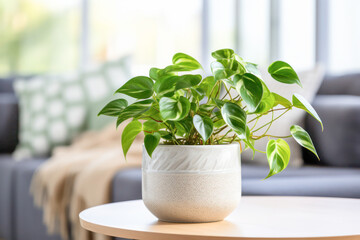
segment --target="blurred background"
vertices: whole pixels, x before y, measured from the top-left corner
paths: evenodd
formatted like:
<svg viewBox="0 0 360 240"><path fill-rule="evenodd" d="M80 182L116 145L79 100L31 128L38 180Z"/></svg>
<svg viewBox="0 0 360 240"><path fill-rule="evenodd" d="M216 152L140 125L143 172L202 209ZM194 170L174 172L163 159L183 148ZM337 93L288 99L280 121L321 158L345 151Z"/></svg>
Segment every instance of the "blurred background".
<svg viewBox="0 0 360 240"><path fill-rule="evenodd" d="M98 111L113 98L126 98L130 104L135 99L112 93L130 78L137 75L147 75L151 67L163 68L171 63L172 56L177 52L184 52L198 59L205 68L206 73L210 74L211 52L222 48L232 48L247 61L259 64L262 70L275 60L285 60L297 71L304 87L280 84L263 75L264 79L271 90L290 99L294 90L311 103L324 123L324 132L316 121L302 111L283 121L277 121L278 127L271 126L278 135L289 135L289 127L295 123L304 127L310 134L321 160L317 160L294 141L289 143L292 153L288 169L267 181L261 181L268 173L268 163L264 155L251 160L252 154L242 153L242 195L280 195L360 198L360 0L354 0L103 0L0 0L0 240L85 240L97 239L88 234L86 238L78 238L77 234L82 231L77 217L79 212L85 208L105 203L141 199L141 168L119 169L112 164L123 164L119 138L114 144L116 151L120 154L109 160L108 150L102 154L88 154L98 150L92 145L83 151L89 159L76 158L71 150L77 136L105 128L114 119L97 116ZM70 198L87 203L71 213L74 205ZM80 199L83 190L90 186L93 194ZM266 150L266 142L258 143L257 148ZM30 187L32 181L38 184L39 192ZM51 188L53 182L59 183L56 191ZM64 159L55 153L69 153ZM96 140L103 138L89 137L83 139ZM119 137L121 129L114 133ZM56 206L54 211L47 206Z"/></svg>
<svg viewBox="0 0 360 240"><path fill-rule="evenodd" d="M132 67L136 74L147 73L148 66L163 66L170 63L173 53L181 51L192 55L206 65L210 59L210 51L222 48L234 48L244 59L265 65L276 59L285 59L297 70L309 69L317 62L322 62L329 73L339 73L360 71L360 49L358 45L360 41L360 2L355 0L289 0L186 0L178 1L156 0L64 0L60 1L38 0L0 0L0 76L6 76L73 71L83 67L128 55L132 56Z"/></svg>

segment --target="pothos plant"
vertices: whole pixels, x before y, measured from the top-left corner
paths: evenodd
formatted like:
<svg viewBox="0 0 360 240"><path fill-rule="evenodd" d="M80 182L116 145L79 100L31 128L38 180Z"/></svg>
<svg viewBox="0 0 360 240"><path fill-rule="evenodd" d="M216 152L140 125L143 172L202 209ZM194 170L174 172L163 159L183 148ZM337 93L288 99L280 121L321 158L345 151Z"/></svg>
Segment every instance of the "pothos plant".
<svg viewBox="0 0 360 240"><path fill-rule="evenodd" d="M295 125L291 126L289 136L275 136L267 133L274 122L295 107L307 112L323 126L320 118L311 105L301 96L297 94L293 95L291 101L270 90L260 75L256 64L245 61L230 49L222 49L211 53L214 60L211 64L212 76L203 77L195 72L204 71L199 62L189 55L182 53L177 53L173 56L172 64L162 69L156 68L150 68L149 76L138 76L131 79L115 92L127 95L138 100L129 105L125 99L117 99L109 102L98 114L117 117L117 127L126 120L131 119L123 130L121 138L122 147L125 157L136 136L141 132L145 133L144 146L150 157L160 141L164 144L175 145L204 145L229 144L236 142L243 143L243 150L249 148L254 152L258 151L266 154L270 169L267 178L285 169L290 159L290 148L284 138L293 137L298 143L318 156L309 134L302 127ZM268 71L274 80L287 84L295 84L302 86L298 76L290 65L282 61L277 61L268 66ZM269 139L265 151L256 149L254 145L255 141L265 137ZM259 119L271 113L272 119L258 127ZM282 113L274 117L274 112Z"/></svg>

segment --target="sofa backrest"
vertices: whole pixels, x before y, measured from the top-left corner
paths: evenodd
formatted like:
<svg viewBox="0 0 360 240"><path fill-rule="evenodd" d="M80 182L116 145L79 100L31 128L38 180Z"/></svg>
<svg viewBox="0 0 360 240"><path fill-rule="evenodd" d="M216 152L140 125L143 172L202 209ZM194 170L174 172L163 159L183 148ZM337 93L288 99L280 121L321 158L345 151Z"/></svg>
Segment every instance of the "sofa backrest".
<svg viewBox="0 0 360 240"><path fill-rule="evenodd" d="M351 95L360 96L360 73L351 73L353 74L337 75L330 75L326 76L319 90L318 94L321 95Z"/></svg>
<svg viewBox="0 0 360 240"><path fill-rule="evenodd" d="M18 142L19 113L18 112L18 101L15 95L13 87L13 79L0 79L0 153L9 153L13 152Z"/></svg>

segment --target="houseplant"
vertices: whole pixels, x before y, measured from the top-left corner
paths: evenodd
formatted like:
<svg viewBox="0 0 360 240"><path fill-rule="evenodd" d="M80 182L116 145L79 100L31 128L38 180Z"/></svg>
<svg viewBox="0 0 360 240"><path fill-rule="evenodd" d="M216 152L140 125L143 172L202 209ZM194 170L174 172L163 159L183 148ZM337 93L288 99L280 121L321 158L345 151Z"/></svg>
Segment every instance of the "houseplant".
<svg viewBox="0 0 360 240"><path fill-rule="evenodd" d="M202 222L222 220L236 207L240 197L240 152L246 149L262 152L267 155L269 166L268 178L280 172L286 168L290 159L290 148L284 139L292 137L301 145L318 156L308 133L298 125L292 125L289 136L276 136L267 134L273 122L282 117L293 108L298 108L307 112L322 124L321 120L310 104L301 95L293 94L291 101L271 91L261 77L256 65L245 61L230 49L222 49L211 53L214 60L211 64L212 76L205 77L196 73L203 69L199 62L187 54L178 53L173 56L172 64L162 69L150 68L149 76L138 76L131 79L116 91L137 99L135 103L129 105L125 99L118 99L110 102L99 113L117 118L117 126L130 119L122 133L122 147L125 157L134 139L140 132L144 132L143 175L143 200L148 209L161 220L181 222ZM302 85L297 75L289 64L277 60L269 66L268 71L274 80L287 84ZM255 149L255 141L265 137L269 139L266 150ZM259 119L271 115L271 119L265 124L258 126Z"/></svg>

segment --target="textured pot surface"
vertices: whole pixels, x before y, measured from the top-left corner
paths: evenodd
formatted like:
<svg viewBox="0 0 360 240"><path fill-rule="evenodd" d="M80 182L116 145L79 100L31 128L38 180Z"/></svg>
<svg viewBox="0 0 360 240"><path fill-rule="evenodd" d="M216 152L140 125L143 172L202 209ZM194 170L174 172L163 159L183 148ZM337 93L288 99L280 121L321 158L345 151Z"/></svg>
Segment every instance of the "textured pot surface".
<svg viewBox="0 0 360 240"><path fill-rule="evenodd" d="M235 209L240 199L241 193L241 178L240 149L238 144L230 144L228 145L208 145L204 146L194 145L175 146L173 145L159 145L153 153L151 159L147 154L145 149L143 149L143 177L142 188L143 200L146 206L155 216L164 221L179 222L209 222L222 220Z"/></svg>

